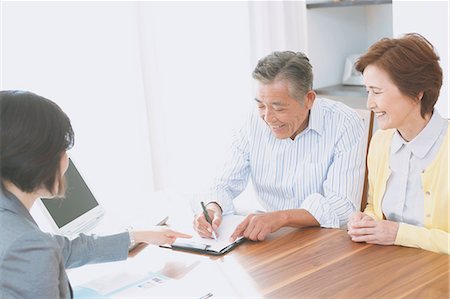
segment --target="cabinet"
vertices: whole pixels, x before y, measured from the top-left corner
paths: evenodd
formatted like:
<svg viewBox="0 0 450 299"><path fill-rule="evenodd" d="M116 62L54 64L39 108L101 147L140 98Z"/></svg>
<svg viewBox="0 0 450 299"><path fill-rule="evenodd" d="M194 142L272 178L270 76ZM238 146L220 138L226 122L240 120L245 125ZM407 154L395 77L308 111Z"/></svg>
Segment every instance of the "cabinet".
<svg viewBox="0 0 450 299"><path fill-rule="evenodd" d="M366 90L364 86L353 86L347 85L338 84L334 85L321 88L316 88L315 90L319 97L324 97L326 98L343 102L349 106L353 108L360 109L367 109L366 104L366 99L367 95Z"/></svg>
<svg viewBox="0 0 450 299"><path fill-rule="evenodd" d="M350 55L364 53L370 45L383 37L393 37L392 2L383 0L365 1L354 1L345 0L341 1L306 1L307 53L313 66L314 78L314 88L318 95L341 101L354 108L366 108L366 93L364 87L356 86L345 86L341 84L344 70L345 59Z"/></svg>
<svg viewBox="0 0 450 299"><path fill-rule="evenodd" d="M328 7L343 7L348 6L369 5L388 4L392 3L392 0L308 0L307 2L306 0L306 5L307 9L321 8Z"/></svg>

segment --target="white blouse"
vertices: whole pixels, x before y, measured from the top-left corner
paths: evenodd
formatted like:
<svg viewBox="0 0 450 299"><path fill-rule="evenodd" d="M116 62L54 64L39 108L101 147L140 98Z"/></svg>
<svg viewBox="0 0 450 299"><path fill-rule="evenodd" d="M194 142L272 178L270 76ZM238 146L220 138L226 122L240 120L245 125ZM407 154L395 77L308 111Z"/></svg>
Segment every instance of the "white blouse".
<svg viewBox="0 0 450 299"><path fill-rule="evenodd" d="M424 196L422 187L421 176L422 172L429 166L436 156L439 149L443 141L447 127L447 120L441 117L438 112L434 110L432 117L424 129L410 142L406 142L397 131L394 133L391 145L390 158L390 167L391 173L387 182L386 189L382 202L382 209L386 219L398 222L406 223L419 226L423 226L424 220Z"/></svg>

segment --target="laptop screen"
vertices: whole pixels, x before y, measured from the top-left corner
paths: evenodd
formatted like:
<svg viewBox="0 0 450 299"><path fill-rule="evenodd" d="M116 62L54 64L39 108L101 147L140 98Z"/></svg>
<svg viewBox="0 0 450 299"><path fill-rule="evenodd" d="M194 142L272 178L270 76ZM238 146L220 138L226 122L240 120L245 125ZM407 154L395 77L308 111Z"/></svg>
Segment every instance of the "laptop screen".
<svg viewBox="0 0 450 299"><path fill-rule="evenodd" d="M42 202L46 208L56 224L59 228L76 219L99 205L92 193L76 168L71 159L69 159L69 166L66 173L67 189L66 188L65 198L56 198L48 199L42 198Z"/></svg>

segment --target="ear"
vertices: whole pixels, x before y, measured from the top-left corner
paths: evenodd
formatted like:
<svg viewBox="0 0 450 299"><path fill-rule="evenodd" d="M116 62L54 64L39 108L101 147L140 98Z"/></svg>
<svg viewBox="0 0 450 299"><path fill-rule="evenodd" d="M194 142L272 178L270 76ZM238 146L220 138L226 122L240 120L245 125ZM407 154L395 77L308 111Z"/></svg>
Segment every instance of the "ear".
<svg viewBox="0 0 450 299"><path fill-rule="evenodd" d="M304 98L304 103L306 108L309 110L312 108L314 101L316 97L316 93L312 90L309 90L306 94Z"/></svg>
<svg viewBox="0 0 450 299"><path fill-rule="evenodd" d="M421 102L422 98L423 98L424 92L422 91L418 93L416 97L417 101Z"/></svg>

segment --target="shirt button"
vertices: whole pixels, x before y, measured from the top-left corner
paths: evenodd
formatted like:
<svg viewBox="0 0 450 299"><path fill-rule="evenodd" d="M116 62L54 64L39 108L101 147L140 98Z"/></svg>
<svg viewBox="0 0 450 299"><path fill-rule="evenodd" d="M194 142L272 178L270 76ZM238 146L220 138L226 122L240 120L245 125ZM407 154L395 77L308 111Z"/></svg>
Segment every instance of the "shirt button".
<svg viewBox="0 0 450 299"><path fill-rule="evenodd" d="M428 218L432 215L429 214L424 215Z"/></svg>
<svg viewBox="0 0 450 299"><path fill-rule="evenodd" d="M431 194L428 190L425 194L428 196L432 195Z"/></svg>

